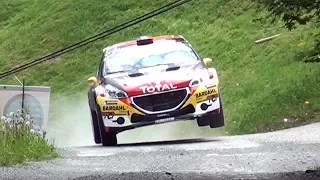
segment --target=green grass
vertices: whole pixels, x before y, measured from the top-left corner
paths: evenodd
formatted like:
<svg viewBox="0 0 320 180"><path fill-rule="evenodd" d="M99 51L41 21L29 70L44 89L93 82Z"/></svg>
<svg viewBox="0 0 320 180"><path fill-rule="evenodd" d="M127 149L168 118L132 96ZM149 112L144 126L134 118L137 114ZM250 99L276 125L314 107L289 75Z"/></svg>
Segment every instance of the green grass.
<svg viewBox="0 0 320 180"><path fill-rule="evenodd" d="M261 17L265 12L256 12L255 4L247 0L195 0L184 6L117 33L109 37L43 64L39 65L17 74L21 78L25 78L28 85L41 85L50 86L53 92L51 115L53 122L63 112L68 111L67 107L60 105L76 101L77 97L85 98L88 86L86 81L89 76L95 75L103 47L122 41L131 40L140 35L181 34L190 41L202 57L211 57L214 61L214 66L219 70L227 124L223 130L231 134L241 134L262 132L290 127L319 120L316 114L320 109L320 64L314 63L307 64L300 61L298 54L309 51L313 45L313 35L320 31L311 25L302 26L294 31L289 32L279 23L274 25L267 22L254 22L253 19ZM0 71L3 72L21 64L76 42L157 8L170 1L167 0L150 1L146 0L109 1L99 0L86 1L82 0L49 1L30 0L17 0L13 1L0 2L0 6L6 10L1 12L0 31ZM253 41L279 33L283 34L278 38L262 44L256 45ZM11 76L0 80L0 83L16 83ZM201 133L210 134L212 129L204 129ZM193 129L194 125L180 128ZM305 42L305 46L298 46L301 42ZM283 122L283 118L288 118L289 122ZM309 104L304 103L309 100Z"/></svg>
<svg viewBox="0 0 320 180"><path fill-rule="evenodd" d="M21 113L17 113L6 117L6 119L1 118L0 125L0 166L8 166L13 165L19 163L23 163L26 161L33 161L49 159L54 158L59 156L55 151L54 143L49 142L49 140L45 138L45 136L34 133L31 124L31 118L28 118L24 112L24 117L22 113Z"/></svg>

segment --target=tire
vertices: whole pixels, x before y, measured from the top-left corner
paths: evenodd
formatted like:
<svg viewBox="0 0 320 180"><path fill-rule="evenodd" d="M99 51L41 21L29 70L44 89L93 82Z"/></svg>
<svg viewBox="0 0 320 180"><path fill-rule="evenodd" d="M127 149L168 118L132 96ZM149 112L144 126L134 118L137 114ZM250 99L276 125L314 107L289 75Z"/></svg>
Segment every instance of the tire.
<svg viewBox="0 0 320 180"><path fill-rule="evenodd" d="M197 123L199 127L208 126L210 126L210 128L216 128L224 126L224 118L223 109L220 97L219 99L220 107L220 113L217 113L213 112L209 114L199 118L197 118Z"/></svg>
<svg viewBox="0 0 320 180"><path fill-rule="evenodd" d="M97 115L95 111L90 109L91 113L91 121L93 134L94 140L96 144L101 144L102 142L100 132L98 121Z"/></svg>
<svg viewBox="0 0 320 180"><path fill-rule="evenodd" d="M92 86L90 89L89 87L88 94L88 103L91 110L95 110L95 103L96 105L95 100L95 93L90 91L94 91L93 90Z"/></svg>
<svg viewBox="0 0 320 180"><path fill-rule="evenodd" d="M99 130L101 138L102 144L104 146L116 146L117 144L117 133L115 132L105 132L105 128L102 117L102 114L98 105L96 104L97 109L96 107L97 121L99 126Z"/></svg>
<svg viewBox="0 0 320 180"><path fill-rule="evenodd" d="M102 145L105 146L116 146L117 144L117 138L116 133L110 132L106 133L108 132L104 132L103 134L102 141Z"/></svg>
<svg viewBox="0 0 320 180"><path fill-rule="evenodd" d="M213 114L210 116L210 120L209 122L210 128L216 128L223 127L225 125L224 120L223 106L222 103L221 98L219 95L220 99L219 97L220 109L220 113Z"/></svg>
<svg viewBox="0 0 320 180"><path fill-rule="evenodd" d="M210 123L210 117L201 117L197 119L197 123L199 127L201 127L208 126Z"/></svg>

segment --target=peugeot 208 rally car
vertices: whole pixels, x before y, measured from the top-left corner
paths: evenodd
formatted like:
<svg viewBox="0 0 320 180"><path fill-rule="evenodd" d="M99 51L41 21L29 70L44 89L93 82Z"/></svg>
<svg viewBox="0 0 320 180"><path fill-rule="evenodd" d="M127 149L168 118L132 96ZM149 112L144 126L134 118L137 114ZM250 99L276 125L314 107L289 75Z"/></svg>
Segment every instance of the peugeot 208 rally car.
<svg viewBox="0 0 320 180"><path fill-rule="evenodd" d="M210 67L212 60L209 58L202 59L189 42L182 35L167 35L155 37L143 36L131 41L121 43L106 47L103 51L102 56L96 77L91 77L87 80L90 84L88 95L89 106L91 111L92 125L95 143L105 146L117 145L117 134L124 131L144 126L166 123L183 120L196 120L199 126L208 126L211 128L216 128L224 126L224 117L219 89L219 81L216 69Z"/></svg>

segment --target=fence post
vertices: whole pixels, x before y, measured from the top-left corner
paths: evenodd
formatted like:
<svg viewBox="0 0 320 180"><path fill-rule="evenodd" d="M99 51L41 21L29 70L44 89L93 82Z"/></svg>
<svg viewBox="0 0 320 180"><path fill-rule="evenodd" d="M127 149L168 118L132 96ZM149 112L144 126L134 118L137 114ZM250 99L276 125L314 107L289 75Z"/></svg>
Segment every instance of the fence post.
<svg viewBox="0 0 320 180"><path fill-rule="evenodd" d="M25 89L25 81L23 78L22 87L22 112L24 109L24 103Z"/></svg>

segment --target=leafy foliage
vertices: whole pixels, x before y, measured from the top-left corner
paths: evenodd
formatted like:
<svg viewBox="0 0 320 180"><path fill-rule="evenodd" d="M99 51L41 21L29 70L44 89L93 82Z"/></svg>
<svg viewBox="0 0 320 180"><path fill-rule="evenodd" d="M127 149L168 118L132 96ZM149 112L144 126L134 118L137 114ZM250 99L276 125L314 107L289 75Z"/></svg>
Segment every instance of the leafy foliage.
<svg viewBox="0 0 320 180"><path fill-rule="evenodd" d="M313 48L307 52L307 55L306 53L303 59L303 61L309 63L316 62L320 62L320 40L318 39L316 39L315 42L315 44Z"/></svg>
<svg viewBox="0 0 320 180"><path fill-rule="evenodd" d="M309 22L314 22L319 23L320 15L320 0L257 0L260 4L264 5L265 8L274 16L274 20L280 18L285 22L285 26L290 30L291 30L297 27L297 25L305 25Z"/></svg>
<svg viewBox="0 0 320 180"><path fill-rule="evenodd" d="M319 27L320 17L320 0L256 0L261 6L260 7L267 9L270 13L266 18L272 18L272 23L280 19L284 22L286 28L290 31L297 28L298 25L306 25L307 23L311 23L317 27ZM320 46L319 33L315 37L314 47L307 53L299 53L305 55L301 59L305 62L320 62Z"/></svg>

